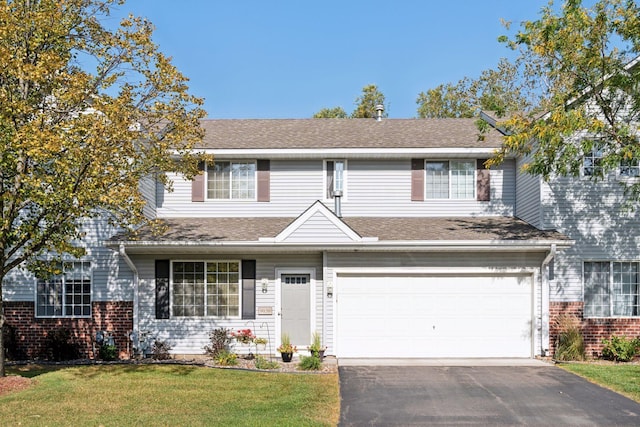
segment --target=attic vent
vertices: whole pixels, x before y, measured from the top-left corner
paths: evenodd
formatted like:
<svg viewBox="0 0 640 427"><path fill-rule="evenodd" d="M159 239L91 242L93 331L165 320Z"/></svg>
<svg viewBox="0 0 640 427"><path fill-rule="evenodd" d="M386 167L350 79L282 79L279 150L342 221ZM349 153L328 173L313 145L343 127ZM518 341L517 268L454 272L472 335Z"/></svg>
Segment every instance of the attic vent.
<svg viewBox="0 0 640 427"><path fill-rule="evenodd" d="M376 114L376 121L382 121L384 109L384 106L381 104L379 104L375 106Z"/></svg>

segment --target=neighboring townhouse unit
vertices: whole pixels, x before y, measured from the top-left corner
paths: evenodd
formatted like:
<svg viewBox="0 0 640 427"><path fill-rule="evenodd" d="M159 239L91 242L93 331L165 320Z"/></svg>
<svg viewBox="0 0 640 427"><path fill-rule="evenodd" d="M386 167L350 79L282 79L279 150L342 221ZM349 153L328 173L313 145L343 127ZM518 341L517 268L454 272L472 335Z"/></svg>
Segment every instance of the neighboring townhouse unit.
<svg viewBox="0 0 640 427"><path fill-rule="evenodd" d="M107 329L124 356L132 347L131 332L168 341L176 354L202 354L213 328L250 329L269 340L269 349L273 354L283 332L289 334L293 343L303 350L317 331L331 354L342 357L535 357L553 350L556 318L565 311L585 317L590 351L599 351L599 337L610 331L638 333L638 235L634 214L621 215L619 188L600 187L585 179L565 179L550 183L517 172L522 159L509 159L499 166L487 170L483 164L501 144L501 134L493 129L480 141L474 119L301 119L297 120L204 120L206 135L200 149L215 156L212 163L202 165L202 173L191 182L174 175L173 193L159 184L143 186L149 198L149 213L165 224L159 235L146 226L133 235L118 234L101 224L88 224L87 256L80 260L69 260L61 277L46 281L16 274L5 283L6 315L25 354L35 356L41 348L43 333L63 325L73 329L87 356L92 356L95 332ZM615 295L620 286L624 287L623 298Z"/></svg>

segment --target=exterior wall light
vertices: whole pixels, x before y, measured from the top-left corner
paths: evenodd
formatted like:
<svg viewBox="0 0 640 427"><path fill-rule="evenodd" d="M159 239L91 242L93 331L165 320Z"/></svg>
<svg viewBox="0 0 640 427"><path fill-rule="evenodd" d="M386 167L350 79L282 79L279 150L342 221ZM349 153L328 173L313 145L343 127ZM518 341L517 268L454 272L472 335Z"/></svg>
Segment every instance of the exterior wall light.
<svg viewBox="0 0 640 427"><path fill-rule="evenodd" d="M262 293L265 293L265 295L268 291L268 279L264 278L261 281L261 287Z"/></svg>

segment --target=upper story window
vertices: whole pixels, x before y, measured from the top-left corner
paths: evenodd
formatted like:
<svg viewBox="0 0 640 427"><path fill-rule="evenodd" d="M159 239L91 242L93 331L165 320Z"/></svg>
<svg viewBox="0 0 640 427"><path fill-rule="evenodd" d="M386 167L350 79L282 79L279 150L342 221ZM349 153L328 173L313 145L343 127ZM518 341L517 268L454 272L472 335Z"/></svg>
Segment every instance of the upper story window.
<svg viewBox="0 0 640 427"><path fill-rule="evenodd" d="M640 177L640 163L636 160L633 159L629 160L622 160L620 164L619 171L619 176L626 178L636 178Z"/></svg>
<svg viewBox="0 0 640 427"><path fill-rule="evenodd" d="M584 155L583 160L583 176L602 176L603 172L602 167L603 158L604 154L602 149L596 146L592 150L590 153Z"/></svg>
<svg viewBox="0 0 640 427"><path fill-rule="evenodd" d="M36 317L91 317L91 264L87 262L64 262L61 266L61 274L53 275L45 279L38 279L36 290Z"/></svg>
<svg viewBox="0 0 640 427"><path fill-rule="evenodd" d="M639 290L640 262L622 262L599 261L584 263L583 281L584 285L584 317L627 317L640 316L640 295Z"/></svg>
<svg viewBox="0 0 640 427"><path fill-rule="evenodd" d="M428 199L471 199L475 198L475 172L476 162L472 160L447 160L443 161L425 161L425 186L426 192L425 197Z"/></svg>
<svg viewBox="0 0 640 427"><path fill-rule="evenodd" d="M344 198L345 194L346 164L346 160L325 160L326 179L325 180L326 184L325 189L326 187L325 195L326 199L333 199L336 191L341 191Z"/></svg>
<svg viewBox="0 0 640 427"><path fill-rule="evenodd" d="M207 167L207 199L215 199L252 200L256 198L256 162L252 161L217 161Z"/></svg>
<svg viewBox="0 0 640 427"><path fill-rule="evenodd" d="M217 317L240 317L240 261L208 261L206 262L173 262L172 282L173 316L180 317L212 316Z"/></svg>

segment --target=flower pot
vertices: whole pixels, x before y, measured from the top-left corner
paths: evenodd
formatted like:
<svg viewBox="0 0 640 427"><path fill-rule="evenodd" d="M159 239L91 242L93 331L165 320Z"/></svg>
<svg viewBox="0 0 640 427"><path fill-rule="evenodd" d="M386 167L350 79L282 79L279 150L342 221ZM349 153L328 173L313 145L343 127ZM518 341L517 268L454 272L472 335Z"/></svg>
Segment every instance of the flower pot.
<svg viewBox="0 0 640 427"><path fill-rule="evenodd" d="M323 360L324 356L325 350L320 350L318 351L311 351L311 355L315 357L317 357L321 360Z"/></svg>
<svg viewBox="0 0 640 427"><path fill-rule="evenodd" d="M293 355L292 351L291 353L281 353L281 357L283 362L291 362Z"/></svg>

